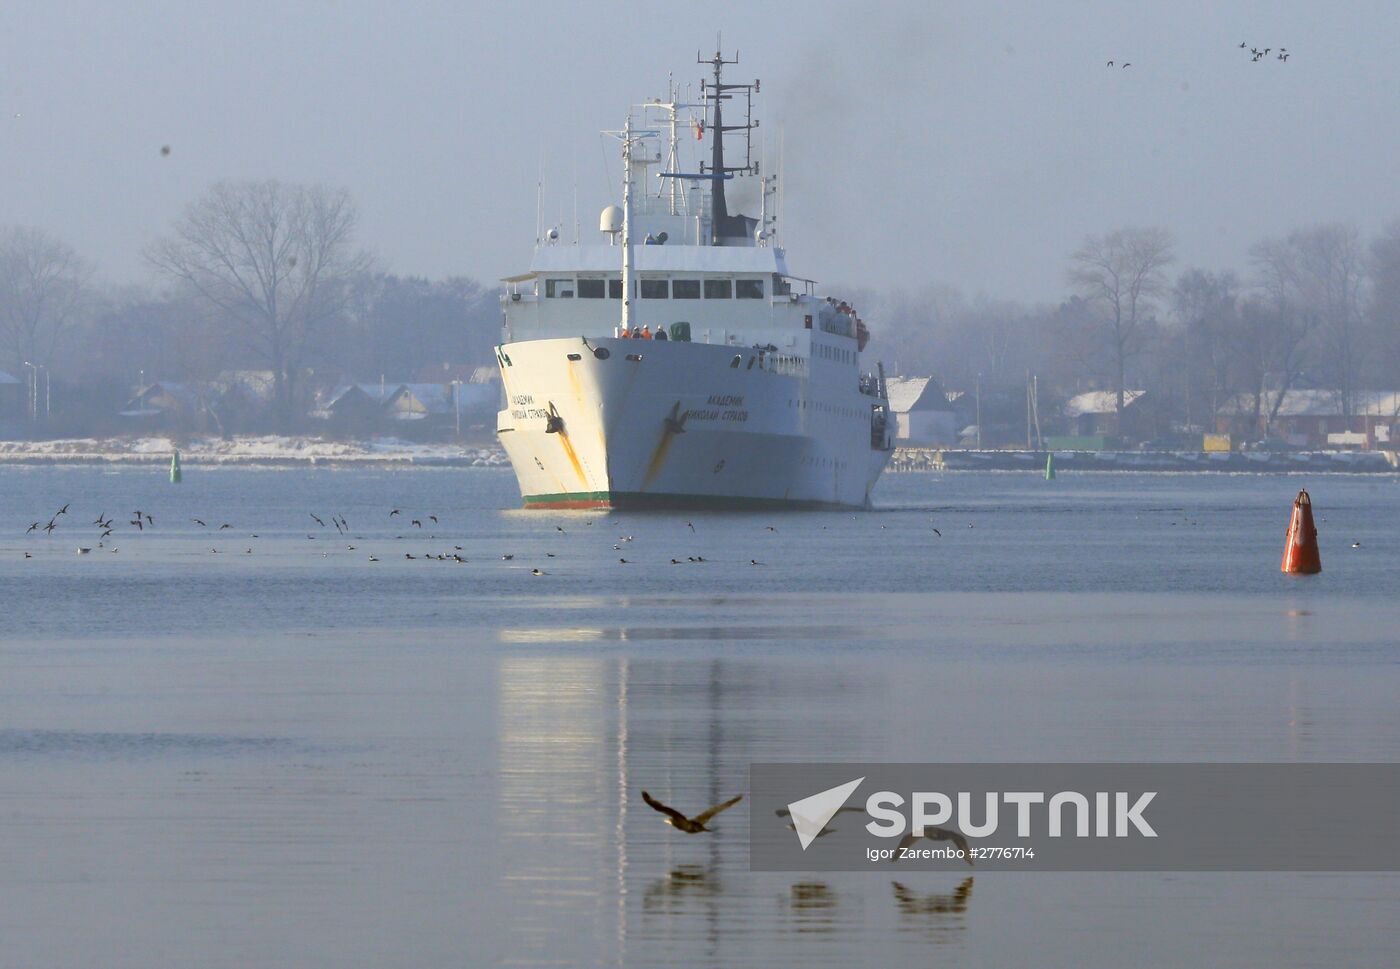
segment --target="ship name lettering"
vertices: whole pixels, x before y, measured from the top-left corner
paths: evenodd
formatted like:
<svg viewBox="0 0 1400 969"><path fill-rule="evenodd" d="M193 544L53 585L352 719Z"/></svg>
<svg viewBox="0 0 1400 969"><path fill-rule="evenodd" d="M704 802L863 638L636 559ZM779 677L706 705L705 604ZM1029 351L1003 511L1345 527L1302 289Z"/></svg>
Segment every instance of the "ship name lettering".
<svg viewBox="0 0 1400 969"><path fill-rule="evenodd" d="M527 394L516 394L511 396L511 402L518 405L526 405L534 403L532 396Z"/></svg>
<svg viewBox="0 0 1400 969"><path fill-rule="evenodd" d="M714 407L727 407L742 406L745 398L741 395L710 395L707 401L708 405Z"/></svg>

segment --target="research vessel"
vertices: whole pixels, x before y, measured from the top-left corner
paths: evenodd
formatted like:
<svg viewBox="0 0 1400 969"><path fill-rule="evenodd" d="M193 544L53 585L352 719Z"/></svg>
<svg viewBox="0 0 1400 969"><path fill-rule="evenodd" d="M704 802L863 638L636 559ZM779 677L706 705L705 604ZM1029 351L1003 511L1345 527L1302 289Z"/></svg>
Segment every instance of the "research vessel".
<svg viewBox="0 0 1400 969"><path fill-rule="evenodd" d="M782 196L776 176L763 172L755 145L754 99L761 84L726 82L723 68L738 62L716 55L696 60L710 68L692 104L670 84L667 97L632 107L616 137L622 148L621 203L602 210L598 244L563 243L557 229L537 228L537 246L528 271L505 279L503 339L496 349L505 398L496 429L518 479L523 501L530 508L864 508L892 452L892 429L882 367L866 365L867 328L851 303L819 292L815 281L793 274L779 236ZM733 203L745 189L759 212L743 215Z"/></svg>

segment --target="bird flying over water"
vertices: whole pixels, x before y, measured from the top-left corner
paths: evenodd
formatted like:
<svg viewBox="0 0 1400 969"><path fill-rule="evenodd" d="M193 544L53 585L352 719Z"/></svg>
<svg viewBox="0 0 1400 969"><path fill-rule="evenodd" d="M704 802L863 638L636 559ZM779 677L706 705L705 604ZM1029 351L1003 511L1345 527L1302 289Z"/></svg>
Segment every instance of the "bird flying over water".
<svg viewBox="0 0 1400 969"><path fill-rule="evenodd" d="M32 533L40 528L40 522L33 522L26 531L26 534Z"/></svg>
<svg viewBox="0 0 1400 969"><path fill-rule="evenodd" d="M311 517L316 521L318 525L324 528L325 526L325 522L313 513L309 513L310 517Z"/></svg>
<svg viewBox="0 0 1400 969"><path fill-rule="evenodd" d="M192 518L190 521L202 527L207 527L205 522L197 518Z"/></svg>
<svg viewBox="0 0 1400 969"><path fill-rule="evenodd" d="M69 507L69 503L65 503L65 504L62 508L58 510L55 517L62 515L67 513Z"/></svg>
<svg viewBox="0 0 1400 969"><path fill-rule="evenodd" d="M655 799L647 791L642 791L641 796L646 804L666 816L667 823L686 834L693 834L710 831L706 824L717 815L742 800L742 794L708 809L692 818L688 818L679 811Z"/></svg>

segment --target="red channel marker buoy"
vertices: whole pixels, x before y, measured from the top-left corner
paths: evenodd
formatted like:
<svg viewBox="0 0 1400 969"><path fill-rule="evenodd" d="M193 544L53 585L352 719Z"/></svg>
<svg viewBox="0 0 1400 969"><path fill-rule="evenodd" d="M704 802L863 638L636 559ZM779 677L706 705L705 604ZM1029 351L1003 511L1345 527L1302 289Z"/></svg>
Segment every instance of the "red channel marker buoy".
<svg viewBox="0 0 1400 969"><path fill-rule="evenodd" d="M1310 498L1306 490L1301 490L1295 500L1288 531L1281 569L1283 573L1315 574L1321 571L1320 555Z"/></svg>

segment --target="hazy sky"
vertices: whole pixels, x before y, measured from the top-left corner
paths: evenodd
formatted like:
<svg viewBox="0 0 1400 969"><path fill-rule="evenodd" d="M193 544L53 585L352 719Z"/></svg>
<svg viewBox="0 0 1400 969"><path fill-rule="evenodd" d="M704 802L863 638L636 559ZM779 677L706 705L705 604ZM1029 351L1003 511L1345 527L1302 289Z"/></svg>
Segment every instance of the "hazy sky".
<svg viewBox="0 0 1400 969"><path fill-rule="evenodd" d="M1163 224L1177 233L1180 264L1245 268L1251 242L1311 221L1350 220L1371 232L1400 214L1400 10L1386 2L1078 3L1065 2L636 4L468 3L88 3L5 0L0 15L0 223L38 224L67 240L116 282L147 278L139 253L209 182L225 176L325 182L350 188L362 211L362 239L394 272L496 279L528 264L534 234L537 175L544 158L547 212L573 222L575 178L585 239L595 236L598 210L618 193L616 147L597 132L620 124L627 104L663 93L667 72L693 82L696 50L713 51L717 29L743 57L734 79L762 78L761 114L770 146L782 129L786 152L786 242L793 271L832 283L881 287L941 282L998 296L1050 300L1063 295L1066 256L1086 234L1125 224ZM1291 60L1252 63L1241 42L1290 50ZM718 22L701 22L680 11L723 10Z"/></svg>

